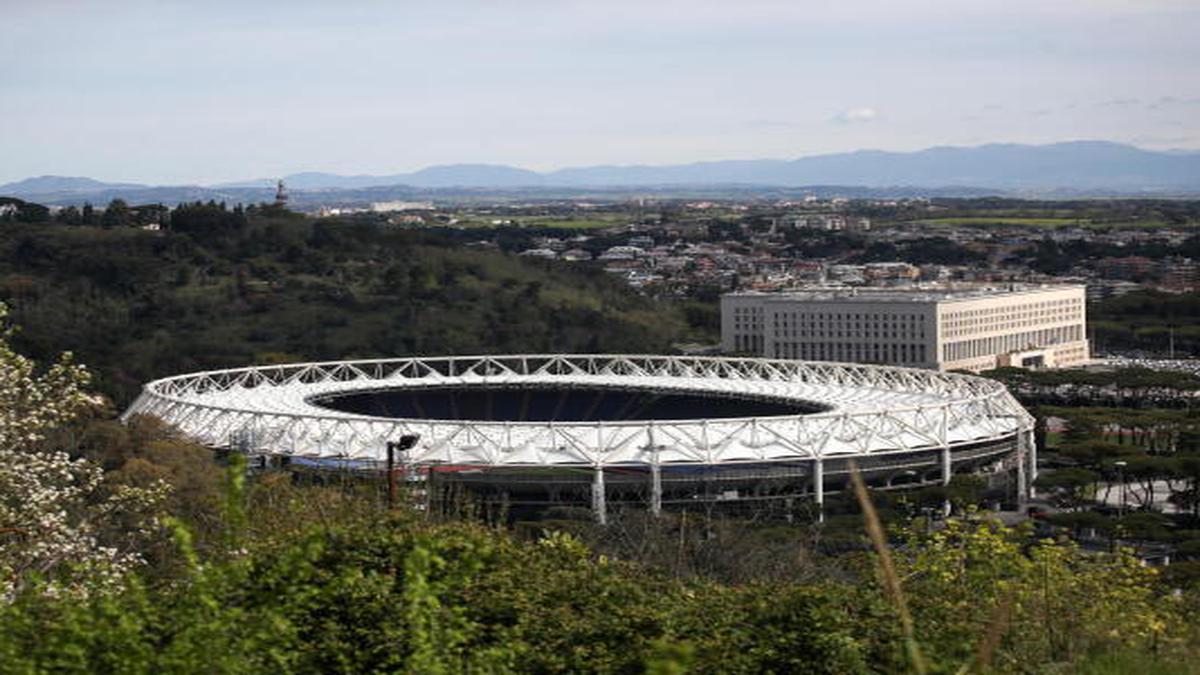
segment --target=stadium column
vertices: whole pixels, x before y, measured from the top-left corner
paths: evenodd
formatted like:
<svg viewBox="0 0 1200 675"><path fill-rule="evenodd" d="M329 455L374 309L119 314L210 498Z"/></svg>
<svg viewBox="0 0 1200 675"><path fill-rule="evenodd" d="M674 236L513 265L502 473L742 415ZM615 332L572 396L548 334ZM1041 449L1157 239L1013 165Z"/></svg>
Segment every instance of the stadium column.
<svg viewBox="0 0 1200 675"><path fill-rule="evenodd" d="M818 522L823 522L824 518L823 506L824 502L824 474L823 459L818 456L813 461L813 485L815 500L817 507Z"/></svg>
<svg viewBox="0 0 1200 675"><path fill-rule="evenodd" d="M939 432L939 439L941 443L941 458L942 480L943 485L948 486L952 479L953 472L951 448L948 433L949 415L949 411L947 407L943 407ZM951 513L952 509L951 501L947 498L943 503L942 507L944 516L948 517Z"/></svg>
<svg viewBox="0 0 1200 675"><path fill-rule="evenodd" d="M649 442L649 448L651 452L650 462L651 488L650 510L653 516L657 517L661 514L662 504L662 492L660 458L661 446L655 444L653 423L650 423L648 430Z"/></svg>
<svg viewBox="0 0 1200 675"><path fill-rule="evenodd" d="M1028 475L1029 486L1028 491L1030 498L1036 498L1036 493L1035 482L1038 476L1037 461L1038 448L1037 447L1035 429L1031 426L1023 432L1026 436L1026 442L1029 450L1028 454L1029 458Z"/></svg>
<svg viewBox="0 0 1200 675"><path fill-rule="evenodd" d="M592 490L592 506L597 522L601 525L607 525L606 501L603 465L597 464L594 468L594 476Z"/></svg>
<svg viewBox="0 0 1200 675"><path fill-rule="evenodd" d="M1017 503L1018 511L1023 511L1027 497L1027 486L1026 463L1027 450L1026 447L1026 435L1023 429L1017 432L1016 445L1016 475Z"/></svg>
<svg viewBox="0 0 1200 675"><path fill-rule="evenodd" d="M949 486L951 482L953 473L952 466L952 455L950 445L944 444L941 449L941 453L942 485ZM942 512L945 517L949 517L952 511L952 503L948 497L943 501L942 508Z"/></svg>
<svg viewBox="0 0 1200 675"><path fill-rule="evenodd" d="M651 514L656 517L661 515L662 505L662 494L661 471L660 466L657 460L657 452L656 457L650 468L651 472Z"/></svg>

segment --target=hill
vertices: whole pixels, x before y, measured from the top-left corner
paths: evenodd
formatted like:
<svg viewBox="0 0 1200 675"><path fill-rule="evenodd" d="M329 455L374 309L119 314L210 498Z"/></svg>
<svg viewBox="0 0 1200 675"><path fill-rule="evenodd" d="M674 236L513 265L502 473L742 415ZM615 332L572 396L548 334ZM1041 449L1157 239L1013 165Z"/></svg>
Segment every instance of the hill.
<svg viewBox="0 0 1200 675"><path fill-rule="evenodd" d="M87 193L116 188L127 189L143 188L148 186L131 183L107 183L85 177L76 177L44 175L37 177L33 177L10 183L0 185L0 195L29 195L66 192L75 193Z"/></svg>
<svg viewBox="0 0 1200 675"><path fill-rule="evenodd" d="M121 404L127 404L146 380L178 372L268 362L424 354L576 352L670 352L675 341L698 337L688 326L683 307L645 299L599 269L536 261L498 252L466 249L439 234L381 229L371 225L190 205L173 212L169 231L58 225L50 223L10 223L0 230L0 300L12 308L13 320L23 326L19 346L41 361L68 349L98 371L100 389Z"/></svg>

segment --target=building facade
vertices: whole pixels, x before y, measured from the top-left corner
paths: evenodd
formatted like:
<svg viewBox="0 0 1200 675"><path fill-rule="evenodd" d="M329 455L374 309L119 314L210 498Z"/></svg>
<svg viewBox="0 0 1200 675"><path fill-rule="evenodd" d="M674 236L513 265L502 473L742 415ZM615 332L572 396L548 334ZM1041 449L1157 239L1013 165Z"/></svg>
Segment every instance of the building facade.
<svg viewBox="0 0 1200 675"><path fill-rule="evenodd" d="M767 357L822 361L890 364L944 370L980 371L1002 366L1041 367L1072 367L1089 361L1084 285L1013 285L1002 287L942 287L913 290L881 289L822 289L774 293L744 292L722 296L722 349L727 353L748 353Z"/></svg>

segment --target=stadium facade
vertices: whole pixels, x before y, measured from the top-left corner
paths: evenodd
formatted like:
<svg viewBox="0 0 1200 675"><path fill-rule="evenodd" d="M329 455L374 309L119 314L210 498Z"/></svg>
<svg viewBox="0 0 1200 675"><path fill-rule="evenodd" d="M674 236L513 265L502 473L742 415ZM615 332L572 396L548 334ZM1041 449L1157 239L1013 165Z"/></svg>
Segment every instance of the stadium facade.
<svg viewBox="0 0 1200 675"><path fill-rule="evenodd" d="M789 502L824 503L826 493L844 490L853 463L876 488L946 484L956 472L997 471L1011 472L1019 499L1026 495L1037 470L1032 418L1000 383L966 375L905 368L750 358L621 355L520 355L394 359L264 366L181 375L149 383L123 417L143 414L158 417L209 447L277 457L324 461L349 460L379 465L387 459L389 442L406 439L409 446L397 460L411 479L455 484L483 497L516 505L589 504L602 522L613 503L642 505L654 512L680 505Z"/></svg>
<svg viewBox="0 0 1200 675"><path fill-rule="evenodd" d="M1086 288L1078 285L1006 285L1002 287L963 286L912 289L872 288L828 288L781 292L747 292L727 294L721 299L722 349L727 353L821 361L889 364L929 369L981 371L1003 366L1036 367L1073 367L1089 361L1089 347L1086 335Z"/></svg>

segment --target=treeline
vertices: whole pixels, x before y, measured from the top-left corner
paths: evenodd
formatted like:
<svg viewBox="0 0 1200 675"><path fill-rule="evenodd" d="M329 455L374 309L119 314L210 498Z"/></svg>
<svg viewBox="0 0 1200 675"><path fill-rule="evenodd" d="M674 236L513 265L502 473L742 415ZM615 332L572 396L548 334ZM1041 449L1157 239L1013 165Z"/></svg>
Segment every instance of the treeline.
<svg viewBox="0 0 1200 675"><path fill-rule="evenodd" d="M1192 235L1176 245L1165 238L1134 242L1121 246L1112 243L1081 240L1057 241L1047 238L1036 241L1032 246L1014 253L1011 259L1023 262L1035 270L1047 274L1066 274L1081 263L1094 264L1098 259L1114 257L1140 256L1155 260L1160 260L1173 257L1200 258L1200 235Z"/></svg>
<svg viewBox="0 0 1200 675"><path fill-rule="evenodd" d="M1089 305L1089 328L1096 346L1106 350L1141 350L1153 352L1161 356L1166 355L1172 350L1179 356L1200 354L1200 293L1173 294L1150 290L1142 290Z"/></svg>
<svg viewBox="0 0 1200 675"><path fill-rule="evenodd" d="M177 372L288 360L337 359L415 354L566 352L669 352L677 340L713 340L711 312L696 312L689 304L668 304L640 296L598 269L525 259L495 251L470 249L435 232L404 230L368 223L310 219L272 207L243 208L210 203L181 205L164 218L160 230L49 223L9 223L0 229L0 297L23 328L17 339L19 346L40 360L71 349L96 370L100 389L121 404L128 402L145 380Z"/></svg>

